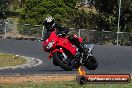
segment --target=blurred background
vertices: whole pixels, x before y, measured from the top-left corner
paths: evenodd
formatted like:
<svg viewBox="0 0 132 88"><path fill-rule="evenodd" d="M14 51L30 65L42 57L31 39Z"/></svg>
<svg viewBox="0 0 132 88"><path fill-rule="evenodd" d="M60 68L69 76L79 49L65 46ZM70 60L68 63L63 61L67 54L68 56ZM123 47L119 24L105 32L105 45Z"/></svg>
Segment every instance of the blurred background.
<svg viewBox="0 0 132 88"><path fill-rule="evenodd" d="M34 38L38 39L41 38L42 27L43 21L47 16L52 16L60 23L64 26L68 27L70 30L69 34L75 33L79 36L83 37L86 43L91 43L103 45L117 45L117 41L119 45L127 46L131 46L132 44L132 0L80 0L0 0L0 38Z"/></svg>

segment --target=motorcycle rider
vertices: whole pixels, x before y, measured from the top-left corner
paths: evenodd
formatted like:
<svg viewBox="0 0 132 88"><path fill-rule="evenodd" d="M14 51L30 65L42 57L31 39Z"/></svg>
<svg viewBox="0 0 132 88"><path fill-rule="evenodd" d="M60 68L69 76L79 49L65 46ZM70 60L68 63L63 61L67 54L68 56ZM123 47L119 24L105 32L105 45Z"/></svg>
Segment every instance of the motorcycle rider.
<svg viewBox="0 0 132 88"><path fill-rule="evenodd" d="M42 36L44 41L45 40L46 40L54 30L56 30L56 34L59 36L64 36L62 37L66 36L66 35L69 31L69 29L65 27L63 27L58 23L55 21L53 17L50 16L45 19L43 24L46 29L46 34L45 32L44 36ZM84 48L80 43L77 37L73 36L69 36L68 39L70 42L78 48L79 52L82 52L80 53L84 52Z"/></svg>
<svg viewBox="0 0 132 88"><path fill-rule="evenodd" d="M46 32L43 37L43 40L46 40L55 29L58 36L63 36L67 34L69 30L66 28L61 26L59 23L55 22L54 18L50 16L51 17L48 17L45 19L43 24L46 30Z"/></svg>

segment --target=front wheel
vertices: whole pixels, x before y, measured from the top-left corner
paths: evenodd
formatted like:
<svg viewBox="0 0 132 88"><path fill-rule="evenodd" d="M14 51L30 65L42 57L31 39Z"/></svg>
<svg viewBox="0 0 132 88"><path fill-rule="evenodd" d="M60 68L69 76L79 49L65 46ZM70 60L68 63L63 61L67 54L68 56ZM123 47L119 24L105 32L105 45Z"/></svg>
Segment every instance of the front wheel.
<svg viewBox="0 0 132 88"><path fill-rule="evenodd" d="M86 61L85 64L84 64L87 69L91 70L95 70L98 66L98 64L94 56L90 56Z"/></svg>
<svg viewBox="0 0 132 88"><path fill-rule="evenodd" d="M68 66L68 62L64 62L63 60L64 58L61 52L55 52L53 55L53 57L56 61L59 66L66 71L72 71L72 66L71 68L69 64Z"/></svg>

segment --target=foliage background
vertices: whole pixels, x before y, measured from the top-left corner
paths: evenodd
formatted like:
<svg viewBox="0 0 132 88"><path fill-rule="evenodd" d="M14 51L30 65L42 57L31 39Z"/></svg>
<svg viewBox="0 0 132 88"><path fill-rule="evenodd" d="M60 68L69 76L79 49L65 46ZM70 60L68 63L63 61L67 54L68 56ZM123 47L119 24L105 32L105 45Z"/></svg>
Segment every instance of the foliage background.
<svg viewBox="0 0 132 88"><path fill-rule="evenodd" d="M52 16L59 22L63 25L69 27L73 27L77 29L83 28L91 30L92 29L100 31L104 30L107 31L116 31L117 29L118 11L118 6L119 0L96 0L95 3L95 4L90 5L95 8L96 12L96 14L94 11L90 10L88 10L92 8L87 8L83 5L82 0L1 0L0 3L0 19L5 19L9 17L17 17L19 20L19 24L21 25L25 24L36 25L41 25L43 24L43 20L48 16ZM132 0L122 0L121 16L121 20L120 22L121 26L120 27L122 32L132 32ZM26 29L21 28L22 29L21 31L25 30ZM27 29L26 30L30 30L31 29Z"/></svg>

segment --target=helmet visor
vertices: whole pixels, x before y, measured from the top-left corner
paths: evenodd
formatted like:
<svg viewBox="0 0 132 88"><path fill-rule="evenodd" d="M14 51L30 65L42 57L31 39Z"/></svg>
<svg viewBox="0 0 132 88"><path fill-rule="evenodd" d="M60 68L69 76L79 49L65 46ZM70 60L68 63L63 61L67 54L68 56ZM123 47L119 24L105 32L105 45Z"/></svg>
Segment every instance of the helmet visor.
<svg viewBox="0 0 132 88"><path fill-rule="evenodd" d="M53 24L54 24L53 21L51 22L46 22L45 25L46 29L49 29L47 30L51 29Z"/></svg>

